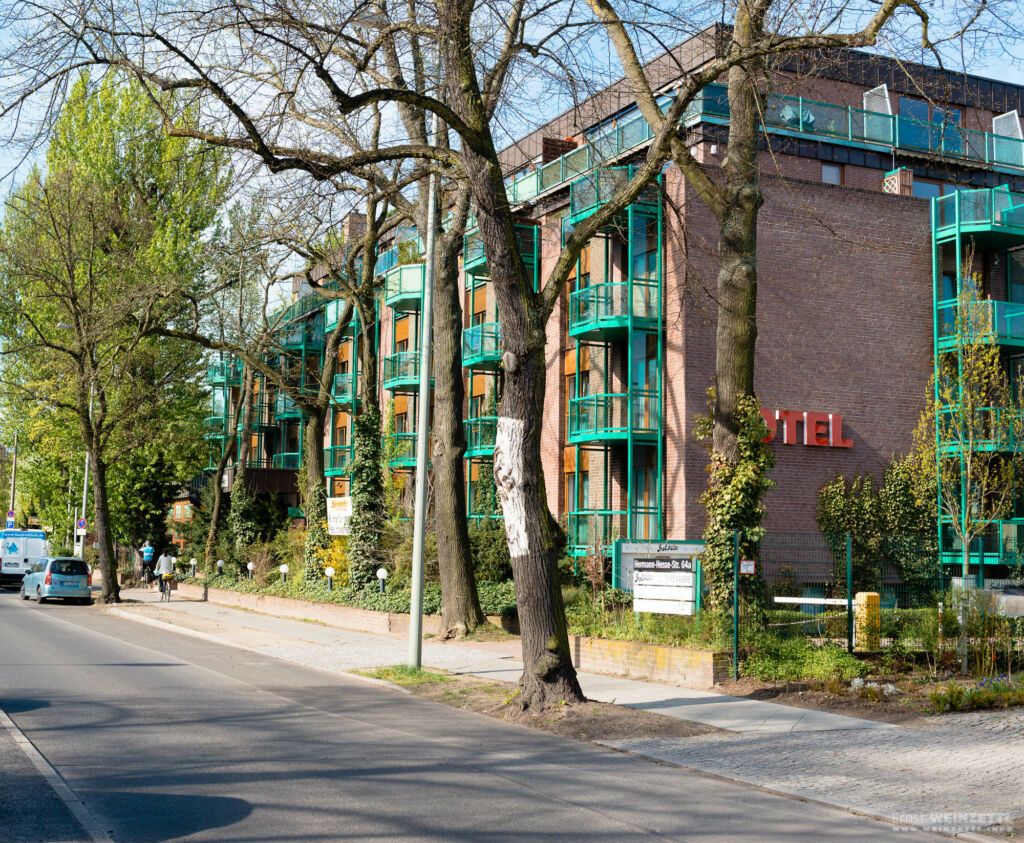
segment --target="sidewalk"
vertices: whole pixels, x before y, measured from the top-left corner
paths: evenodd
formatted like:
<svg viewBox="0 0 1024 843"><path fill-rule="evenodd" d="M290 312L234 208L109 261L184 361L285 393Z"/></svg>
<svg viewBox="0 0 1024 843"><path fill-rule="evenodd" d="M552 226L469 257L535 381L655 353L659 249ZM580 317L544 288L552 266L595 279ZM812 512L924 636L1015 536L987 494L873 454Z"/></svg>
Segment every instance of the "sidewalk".
<svg viewBox="0 0 1024 843"><path fill-rule="evenodd" d="M227 644L329 671L344 672L406 662L408 641L403 637L354 631L244 611L211 603L176 599L168 603L159 603L159 593L141 590L122 591L126 598L143 602L107 611L135 620L165 624ZM896 728L889 724L670 685L580 672L579 680L587 698L651 711L736 732L772 733ZM423 643L423 664L444 670L516 683L522 672L519 641L485 643L467 642L434 643L428 640Z"/></svg>

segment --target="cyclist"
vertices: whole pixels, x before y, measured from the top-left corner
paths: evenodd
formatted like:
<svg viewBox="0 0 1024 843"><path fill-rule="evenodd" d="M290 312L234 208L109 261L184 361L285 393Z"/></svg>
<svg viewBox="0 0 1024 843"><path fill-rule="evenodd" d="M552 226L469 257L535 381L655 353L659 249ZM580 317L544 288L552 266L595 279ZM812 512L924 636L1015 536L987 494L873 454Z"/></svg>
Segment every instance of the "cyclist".
<svg viewBox="0 0 1024 843"><path fill-rule="evenodd" d="M165 550L158 559L155 572L158 578L162 601L169 601L171 590L170 581L174 578L173 567L174 560Z"/></svg>

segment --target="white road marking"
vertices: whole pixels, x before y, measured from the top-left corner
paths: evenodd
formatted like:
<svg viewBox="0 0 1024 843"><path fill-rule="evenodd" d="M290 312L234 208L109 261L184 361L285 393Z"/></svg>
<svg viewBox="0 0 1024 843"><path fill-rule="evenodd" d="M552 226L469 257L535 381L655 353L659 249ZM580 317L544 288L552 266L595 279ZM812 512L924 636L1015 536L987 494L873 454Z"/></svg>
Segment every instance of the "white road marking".
<svg viewBox="0 0 1024 843"><path fill-rule="evenodd" d="M103 825L75 793L64 779L6 713L0 708L0 723L8 732L16 744L46 780L93 841L97 843L110 843L113 839Z"/></svg>

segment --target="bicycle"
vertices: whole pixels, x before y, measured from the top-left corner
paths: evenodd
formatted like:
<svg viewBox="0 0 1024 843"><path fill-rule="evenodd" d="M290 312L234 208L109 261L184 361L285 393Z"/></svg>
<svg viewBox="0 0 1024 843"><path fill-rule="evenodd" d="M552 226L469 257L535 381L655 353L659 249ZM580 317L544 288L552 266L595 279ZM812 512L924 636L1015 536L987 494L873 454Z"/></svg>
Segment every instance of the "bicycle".
<svg viewBox="0 0 1024 843"><path fill-rule="evenodd" d="M173 575L169 574L162 574L160 580L161 602L170 602L171 596L171 583L173 579Z"/></svg>

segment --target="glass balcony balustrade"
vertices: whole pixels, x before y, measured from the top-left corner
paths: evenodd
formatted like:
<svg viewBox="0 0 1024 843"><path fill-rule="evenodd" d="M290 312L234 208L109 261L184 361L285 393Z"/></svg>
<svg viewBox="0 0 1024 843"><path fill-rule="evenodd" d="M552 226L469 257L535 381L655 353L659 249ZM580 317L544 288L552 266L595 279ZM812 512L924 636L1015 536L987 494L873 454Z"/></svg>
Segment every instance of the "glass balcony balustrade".
<svg viewBox="0 0 1024 843"><path fill-rule="evenodd" d="M275 407L273 402L260 400L254 401L251 407L251 428L253 431L270 428L274 426L273 414ZM241 417L236 422L236 432L241 432L243 428L243 421Z"/></svg>
<svg viewBox="0 0 1024 843"><path fill-rule="evenodd" d="M403 225L398 227L394 240L389 248L379 253L374 264L374 275L382 275L399 265L403 259L407 261L422 254L424 250L423 242L414 226Z"/></svg>
<svg viewBox="0 0 1024 843"><path fill-rule="evenodd" d="M500 367L502 353L502 331L500 323L483 323L464 330L462 348L463 366L472 369L494 370Z"/></svg>
<svg viewBox="0 0 1024 843"><path fill-rule="evenodd" d="M853 146L887 152L894 148L926 153L1024 172L1024 141L987 132L965 129L951 123L934 123L786 95L770 94L766 97L764 126L768 132L833 141ZM529 201L645 144L653 137L653 132L638 111L631 111L617 119L614 126L603 128L588 137L586 143L533 171L512 179L505 189L513 206ZM728 92L724 85L710 84L701 91L686 110L682 122L687 125L703 122L729 122Z"/></svg>
<svg viewBox="0 0 1024 843"><path fill-rule="evenodd" d="M631 326L635 329L648 330L656 328L660 310L658 281L635 281L632 285L632 291L628 282L598 283L573 291L570 296L569 321L569 332L571 336L587 339L602 339L620 334Z"/></svg>
<svg viewBox="0 0 1024 843"><path fill-rule="evenodd" d="M351 373L336 374L333 381L332 396L335 402L342 407L359 401L359 389L361 378L361 372L355 374Z"/></svg>
<svg viewBox="0 0 1024 843"><path fill-rule="evenodd" d="M353 447L350 443L349 445L339 445L326 447L324 450L324 456L325 474L328 476L335 476L347 474L351 471L351 464L354 452Z"/></svg>
<svg viewBox="0 0 1024 843"><path fill-rule="evenodd" d="M657 541L660 537L659 517L656 506L639 506L629 512L622 510L600 509L578 509L570 511L567 516L567 535L570 555L581 556L596 548L610 555L614 541L629 536L636 541ZM616 587L623 588L622 583L616 583ZM631 532L626 531L631 526Z"/></svg>
<svg viewBox="0 0 1024 843"><path fill-rule="evenodd" d="M417 434L413 431L406 431L392 434L392 441L388 450L388 461L390 466L397 468L404 468L415 467L416 463Z"/></svg>
<svg viewBox="0 0 1024 843"><path fill-rule="evenodd" d="M324 308L324 328L325 334L333 332L337 326L340 319L345 310L347 302L343 299L331 299L326 301ZM356 318L354 310L342 333L343 336L350 337L355 335L356 331Z"/></svg>
<svg viewBox="0 0 1024 843"><path fill-rule="evenodd" d="M226 418L222 415L214 415L205 418L203 422L204 434L204 438L210 440L216 440L223 439L225 435L226 423Z"/></svg>
<svg viewBox="0 0 1024 843"><path fill-rule="evenodd" d="M299 418L302 413L291 397L281 392L276 398L274 404L275 417L279 420L295 418Z"/></svg>
<svg viewBox="0 0 1024 843"><path fill-rule="evenodd" d="M241 384L243 367L241 361L220 361L208 364L206 383L212 386L229 386Z"/></svg>
<svg viewBox="0 0 1024 843"><path fill-rule="evenodd" d="M384 304L395 310L406 311L418 310L421 305L425 280L425 264L418 263L404 265L393 268L385 273L385 285Z"/></svg>
<svg viewBox="0 0 1024 843"><path fill-rule="evenodd" d="M468 419L464 420L464 430L467 442L467 449L465 455L468 458L492 456L494 451L496 435L497 417L488 416Z"/></svg>
<svg viewBox="0 0 1024 843"><path fill-rule="evenodd" d="M959 191L934 199L933 225L936 241L943 242L955 239L957 232L970 235L978 248L1004 248L1024 244L1024 194L1011 191L1004 185L997 188Z"/></svg>
<svg viewBox="0 0 1024 843"><path fill-rule="evenodd" d="M279 469L298 470L301 464L302 452L281 452L273 456L273 467Z"/></svg>
<svg viewBox="0 0 1024 843"><path fill-rule="evenodd" d="M636 168L630 166L618 167L598 168L575 180L570 186L570 206L568 218L570 224L574 225L590 216L612 198L628 183L635 173ZM660 192L656 183L647 186L632 204L634 208L646 213L655 214L660 203Z"/></svg>
<svg viewBox="0 0 1024 843"><path fill-rule="evenodd" d="M999 301L984 300L973 303L977 310L974 317L965 321L970 323L971 332L980 340L994 342L1008 346L1024 346L1024 304ZM957 313L959 309L959 302L955 298L938 303L939 350L950 350L957 346Z"/></svg>
<svg viewBox="0 0 1024 843"><path fill-rule="evenodd" d="M487 271L487 260L483 244L482 237L478 228L471 227L464 236L463 261L463 267L464 271L478 275ZM515 236L524 264L529 272L534 272L539 260L539 227L531 225L515 225Z"/></svg>
<svg viewBox="0 0 1024 843"><path fill-rule="evenodd" d="M383 388L395 392L418 392L420 387L420 355L418 351L395 353L385 358L383 370Z"/></svg>
<svg viewBox="0 0 1024 843"><path fill-rule="evenodd" d="M981 407L969 412L958 411L947 407L940 410L937 429L940 456L955 457L970 451L1014 451L1024 435L1024 415L1018 410L996 407Z"/></svg>
<svg viewBox="0 0 1024 843"><path fill-rule="evenodd" d="M569 408L568 440L570 444L577 443L625 439L629 437L631 426L633 438L655 439L658 434L660 418L660 394L654 390L638 390L631 393L608 393L585 396L571 400Z"/></svg>
<svg viewBox="0 0 1024 843"><path fill-rule="evenodd" d="M281 347L287 350L316 349L324 347L324 326L323 315L319 313L318 317L287 325L282 328L278 335L278 342Z"/></svg>

